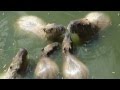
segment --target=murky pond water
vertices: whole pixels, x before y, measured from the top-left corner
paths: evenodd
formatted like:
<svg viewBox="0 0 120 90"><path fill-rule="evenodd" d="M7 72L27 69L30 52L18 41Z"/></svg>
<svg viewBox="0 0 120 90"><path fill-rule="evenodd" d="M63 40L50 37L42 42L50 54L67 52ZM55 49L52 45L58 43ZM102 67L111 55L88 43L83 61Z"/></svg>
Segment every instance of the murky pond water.
<svg viewBox="0 0 120 90"><path fill-rule="evenodd" d="M33 15L42 18L45 22L49 23L53 23L61 24L65 26L67 26L70 21L72 20L81 18L85 16L85 15L90 12L84 11L37 11L28 11L30 12L24 11L19 12L17 11L0 11L0 72L1 74L6 70L10 63L12 59L20 48L25 48L27 49L29 53L28 57L30 60L29 64L25 78L34 78L34 73L33 75L34 69L38 61L39 57L41 53L41 50L48 42L45 41L38 38L38 37L31 33L26 33L15 28L15 23L18 18L25 15ZM83 62L87 65L90 72L90 78L94 79L98 78L106 79L110 78L111 79L120 79L120 32L120 12L113 11L109 12L107 11L103 13L106 13L110 17L112 22L112 26L101 32L100 33L99 39L89 44L83 45L76 45L77 50L76 57L80 58L82 62ZM58 50L52 57L57 63L61 69L62 63L62 57L61 50Z"/></svg>

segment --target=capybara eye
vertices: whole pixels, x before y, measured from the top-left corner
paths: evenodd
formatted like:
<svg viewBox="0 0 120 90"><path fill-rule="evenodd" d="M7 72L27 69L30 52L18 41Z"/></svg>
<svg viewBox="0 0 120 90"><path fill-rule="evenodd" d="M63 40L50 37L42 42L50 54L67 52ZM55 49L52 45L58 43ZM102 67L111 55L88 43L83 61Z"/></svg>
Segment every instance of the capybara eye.
<svg viewBox="0 0 120 90"><path fill-rule="evenodd" d="M47 29L43 28L44 31Z"/></svg>
<svg viewBox="0 0 120 90"><path fill-rule="evenodd" d="M50 33L53 29L52 27L50 30Z"/></svg>
<svg viewBox="0 0 120 90"><path fill-rule="evenodd" d="M10 69L12 69L12 66L10 66Z"/></svg>

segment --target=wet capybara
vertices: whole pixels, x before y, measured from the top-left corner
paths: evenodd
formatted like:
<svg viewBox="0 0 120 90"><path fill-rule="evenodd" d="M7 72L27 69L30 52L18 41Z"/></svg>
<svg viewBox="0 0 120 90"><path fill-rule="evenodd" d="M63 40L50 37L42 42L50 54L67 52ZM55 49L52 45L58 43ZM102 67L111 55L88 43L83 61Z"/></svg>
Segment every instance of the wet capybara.
<svg viewBox="0 0 120 90"><path fill-rule="evenodd" d="M4 74L3 79L20 79L22 77L23 73L25 73L28 63L27 59L27 55L28 53L26 49L22 48L21 48L13 59L9 67L8 68L7 72Z"/></svg>
<svg viewBox="0 0 120 90"><path fill-rule="evenodd" d="M91 13L90 13L83 18L76 20L71 21L68 25L67 27L68 31L72 33L76 33L79 37L82 42L84 42L88 41L92 39L97 35L98 35L98 32L105 29L105 28L109 26L111 22L109 17L103 13L99 12L93 12Z"/></svg>
<svg viewBox="0 0 120 90"><path fill-rule="evenodd" d="M42 54L39 60L35 69L35 78L38 79L57 79L59 71L58 65L54 62L56 61L53 61L50 57L50 56L52 53L56 48L56 46L57 48L59 44L56 42L51 44L50 44L46 46L46 47L42 49Z"/></svg>
<svg viewBox="0 0 120 90"><path fill-rule="evenodd" d="M71 51L72 51L72 49L71 42L72 42L70 38L70 35L68 34L66 34L62 44L62 48L63 58L63 66L62 71L64 80L65 79L87 79L89 76L89 71L86 65L83 63L77 58L73 55Z"/></svg>
<svg viewBox="0 0 120 90"><path fill-rule="evenodd" d="M64 38L64 34L66 30L64 26L53 23L49 24L47 24L43 29L46 34L45 36L47 39L48 40L53 41L57 41L57 42L62 40Z"/></svg>

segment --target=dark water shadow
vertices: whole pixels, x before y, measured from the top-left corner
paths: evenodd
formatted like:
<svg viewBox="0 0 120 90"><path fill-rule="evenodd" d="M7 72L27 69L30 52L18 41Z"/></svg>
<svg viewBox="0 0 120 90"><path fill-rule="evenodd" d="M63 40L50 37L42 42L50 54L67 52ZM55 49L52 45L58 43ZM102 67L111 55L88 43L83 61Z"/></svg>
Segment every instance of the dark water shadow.
<svg viewBox="0 0 120 90"><path fill-rule="evenodd" d="M80 51L78 50L83 47L88 48L92 48L98 44L99 42L100 44L100 38L101 38L99 34L97 34L89 40L87 41L78 41L81 42L77 44L73 43L73 54L76 55L78 55L76 54Z"/></svg>
<svg viewBox="0 0 120 90"><path fill-rule="evenodd" d="M28 59L29 63L28 64L27 69L25 73L24 79L34 79L34 71L37 64L34 59Z"/></svg>

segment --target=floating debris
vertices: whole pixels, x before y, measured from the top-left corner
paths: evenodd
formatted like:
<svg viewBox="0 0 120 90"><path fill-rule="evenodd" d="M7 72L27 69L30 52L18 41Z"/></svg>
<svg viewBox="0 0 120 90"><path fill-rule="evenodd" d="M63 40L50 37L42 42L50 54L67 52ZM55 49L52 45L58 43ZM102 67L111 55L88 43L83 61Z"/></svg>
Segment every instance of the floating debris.
<svg viewBox="0 0 120 90"><path fill-rule="evenodd" d="M119 16L120 16L120 13L116 14Z"/></svg>
<svg viewBox="0 0 120 90"><path fill-rule="evenodd" d="M87 48L84 49L86 53L88 50Z"/></svg>
<svg viewBox="0 0 120 90"><path fill-rule="evenodd" d="M115 74L115 72L112 72L112 74Z"/></svg>
<svg viewBox="0 0 120 90"><path fill-rule="evenodd" d="M117 25L120 26L120 24Z"/></svg>
<svg viewBox="0 0 120 90"><path fill-rule="evenodd" d="M3 67L4 69L6 67L6 63Z"/></svg>
<svg viewBox="0 0 120 90"><path fill-rule="evenodd" d="M104 34L102 37L103 38L105 38Z"/></svg>

